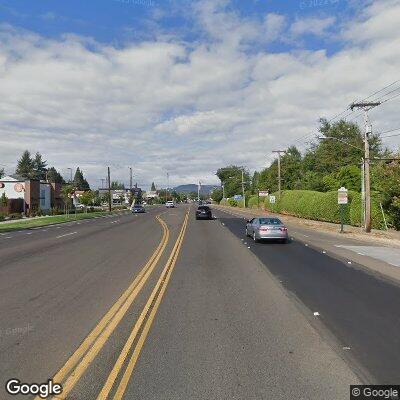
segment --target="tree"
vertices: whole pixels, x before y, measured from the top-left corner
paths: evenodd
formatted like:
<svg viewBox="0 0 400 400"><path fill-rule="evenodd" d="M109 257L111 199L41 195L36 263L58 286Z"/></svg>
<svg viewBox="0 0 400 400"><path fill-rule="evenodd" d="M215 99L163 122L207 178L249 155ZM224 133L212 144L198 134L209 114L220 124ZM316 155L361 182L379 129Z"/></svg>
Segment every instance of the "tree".
<svg viewBox="0 0 400 400"><path fill-rule="evenodd" d="M124 183L121 183L117 181L112 181L111 184L111 189L116 190L124 190L125 188L125 187Z"/></svg>
<svg viewBox="0 0 400 400"><path fill-rule="evenodd" d="M232 165L226 167L218 169L216 174L221 181L225 188L225 197L232 197L242 193L242 170L244 170L244 185L246 191L250 189L250 176L248 171L243 167Z"/></svg>
<svg viewBox="0 0 400 400"><path fill-rule="evenodd" d="M5 193L6 192L3 192L1 197L0 198L0 204L4 207L6 207L8 203L8 199Z"/></svg>
<svg viewBox="0 0 400 400"><path fill-rule="evenodd" d="M152 182L151 187L151 191L154 191L152 192L156 191L156 187L154 182Z"/></svg>
<svg viewBox="0 0 400 400"><path fill-rule="evenodd" d="M74 187L71 185L66 185L62 187L61 192L61 197L62 197L65 204L67 205L71 205L72 204L72 200L71 196L73 192L74 194Z"/></svg>
<svg viewBox="0 0 400 400"><path fill-rule="evenodd" d="M218 203L222 200L223 196L223 194L222 189L217 188L213 190L211 194L211 199L216 202Z"/></svg>
<svg viewBox="0 0 400 400"><path fill-rule="evenodd" d="M35 177L34 168L34 163L28 150L25 150L22 155L17 164L16 173L18 175L25 179L32 179Z"/></svg>
<svg viewBox="0 0 400 400"><path fill-rule="evenodd" d="M91 190L84 192L79 198L80 203L86 206L92 205L93 203L94 198L94 194Z"/></svg>
<svg viewBox="0 0 400 400"><path fill-rule="evenodd" d="M50 167L47 171L47 179L49 182L53 182L61 184L65 184L65 180L64 179L61 175L54 167Z"/></svg>
<svg viewBox="0 0 400 400"><path fill-rule="evenodd" d="M44 180L46 179L47 163L46 161L42 160L42 156L38 151L35 155L35 157L32 161L33 168L34 178L40 180Z"/></svg>
<svg viewBox="0 0 400 400"><path fill-rule="evenodd" d="M90 187L88 183L84 177L79 167L78 167L75 174L74 178L73 183L76 189L77 190L81 191L85 191L90 190Z"/></svg>
<svg viewBox="0 0 400 400"><path fill-rule="evenodd" d="M4 168L0 168L0 178L1 178L5 175Z"/></svg>

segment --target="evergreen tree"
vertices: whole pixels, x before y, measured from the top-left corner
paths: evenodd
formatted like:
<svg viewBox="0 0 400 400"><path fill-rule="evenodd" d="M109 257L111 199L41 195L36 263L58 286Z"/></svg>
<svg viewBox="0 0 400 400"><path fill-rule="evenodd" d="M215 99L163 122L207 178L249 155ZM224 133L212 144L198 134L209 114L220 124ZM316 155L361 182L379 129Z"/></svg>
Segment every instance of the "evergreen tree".
<svg viewBox="0 0 400 400"><path fill-rule="evenodd" d="M35 157L32 161L35 179L44 180L46 179L47 163L46 161L42 160L42 156L38 151L35 155Z"/></svg>
<svg viewBox="0 0 400 400"><path fill-rule="evenodd" d="M78 167L75 173L74 179L73 182L74 186L76 189L77 190L83 191L90 190L90 187L88 183L84 177L79 167Z"/></svg>
<svg viewBox="0 0 400 400"><path fill-rule="evenodd" d="M50 167L47 171L47 178L49 182L54 182L56 183L65 184L65 180L64 179L61 175L54 167Z"/></svg>
<svg viewBox="0 0 400 400"><path fill-rule="evenodd" d="M156 191L156 187L154 182L152 182L151 189L151 191Z"/></svg>
<svg viewBox="0 0 400 400"><path fill-rule="evenodd" d="M5 175L4 170L4 168L0 168L0 178L1 178Z"/></svg>
<svg viewBox="0 0 400 400"><path fill-rule="evenodd" d="M31 179L35 177L34 164L33 160L32 160L30 152L27 150L25 150L22 155L21 157L18 161L16 170L16 174L26 179Z"/></svg>

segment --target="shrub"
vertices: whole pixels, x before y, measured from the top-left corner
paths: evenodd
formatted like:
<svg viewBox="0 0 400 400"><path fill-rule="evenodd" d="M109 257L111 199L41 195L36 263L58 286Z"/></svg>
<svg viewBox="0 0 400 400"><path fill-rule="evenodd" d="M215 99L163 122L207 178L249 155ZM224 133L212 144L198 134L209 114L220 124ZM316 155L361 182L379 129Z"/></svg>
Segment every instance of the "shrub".
<svg viewBox="0 0 400 400"><path fill-rule="evenodd" d="M301 190L294 190L290 191L283 191L280 200L275 192L276 197L276 204L271 204L268 197L265 201L265 208L272 212L286 214L308 219L337 223L340 223L340 207L337 203L337 191L325 192L321 192ZM353 225L360 226L361 216L361 194L350 190L348 193L349 203L345 208L344 223ZM380 208L378 194L372 196L371 208L372 222L372 227L376 229L384 229L384 222Z"/></svg>
<svg viewBox="0 0 400 400"><path fill-rule="evenodd" d="M226 199L222 199L219 204L225 206L229 205L228 204L227 200Z"/></svg>
<svg viewBox="0 0 400 400"><path fill-rule="evenodd" d="M21 214L19 213L12 213L8 215L9 219L19 219L21 218Z"/></svg>
<svg viewBox="0 0 400 400"><path fill-rule="evenodd" d="M5 219L5 214L1 213L0 214L0 221L4 221Z"/></svg>
<svg viewBox="0 0 400 400"><path fill-rule="evenodd" d="M238 202L235 200L231 198L229 199L228 200L228 204L233 207L237 207L238 206Z"/></svg>
<svg viewBox="0 0 400 400"><path fill-rule="evenodd" d="M258 206L258 196L256 195L254 195L250 197L248 201L248 207L251 208L257 208ZM260 205L261 203L261 198L260 200Z"/></svg>
<svg viewBox="0 0 400 400"><path fill-rule="evenodd" d="M378 193L371 193L371 210L372 228L377 229L385 229L384 221L380 207L380 201ZM362 216L362 205L361 194L358 193L357 195L353 197L350 209L350 221L351 225L357 226L361 226ZM387 222L390 226L391 220L390 216L385 214Z"/></svg>

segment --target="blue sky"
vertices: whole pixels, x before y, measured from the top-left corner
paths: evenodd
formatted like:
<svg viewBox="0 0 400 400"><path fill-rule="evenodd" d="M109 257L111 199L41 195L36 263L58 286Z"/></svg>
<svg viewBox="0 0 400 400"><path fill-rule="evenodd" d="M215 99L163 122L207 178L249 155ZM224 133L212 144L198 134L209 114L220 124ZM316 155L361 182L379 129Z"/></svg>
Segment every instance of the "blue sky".
<svg viewBox="0 0 400 400"><path fill-rule="evenodd" d="M133 167L136 181L146 188L154 181L160 186L164 185L169 171L171 184L202 182L217 183L214 173L219 167L230 164L245 165L250 171L259 170L273 160L272 150L295 144L303 152L316 133L320 117L331 117L344 110L352 101L366 96L400 78L399 0L303 0L289 1L267 0L100 0L96 1L24 0L0 0L0 166L13 173L17 159L25 149L41 152L49 164L66 176L69 168L81 167L91 184L96 187L110 164L114 178L127 182L129 167ZM371 112L374 130L383 131L399 127L397 102L393 101ZM385 140L385 145L396 148L400 143L399 136ZM362 125L362 119L350 114L347 118Z"/></svg>
<svg viewBox="0 0 400 400"><path fill-rule="evenodd" d="M131 41L135 41L154 37L156 32L174 33L179 32L185 40L194 41L201 39L201 34L193 26L193 16L191 8L195 2L191 0L103 0L83 2L79 0L60 1L48 0L39 0L35 1L21 0L6 1L2 0L0 4L0 21L36 32L46 37L57 38L66 33L74 33L79 35L91 37L100 42L121 46ZM249 18L259 20L267 13L273 13L285 15L289 21L310 17L324 18L333 16L339 19L350 19L357 7L346 0L297 0L293 1L267 0L234 0L227 5L226 10L233 11L243 18ZM322 46L330 53L336 51L341 44L326 37L318 37L313 35L303 37L303 47L310 49L316 49ZM288 49L288 44L279 43L270 46L271 51L284 51Z"/></svg>

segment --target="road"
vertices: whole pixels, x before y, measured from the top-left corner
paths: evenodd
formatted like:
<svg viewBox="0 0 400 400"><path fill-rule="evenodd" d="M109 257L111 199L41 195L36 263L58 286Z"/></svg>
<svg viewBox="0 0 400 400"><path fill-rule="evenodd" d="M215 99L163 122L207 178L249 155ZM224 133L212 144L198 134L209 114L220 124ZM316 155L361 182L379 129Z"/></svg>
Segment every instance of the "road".
<svg viewBox="0 0 400 400"><path fill-rule="evenodd" d="M11 240L0 236L0 357L1 399L30 397L6 395L3 384L13 376L24 382L45 382L52 377L63 384L64 392L56 398L70 400L123 399L349 399L349 384L361 383L396 383L400 376L400 345L398 332L400 321L400 287L295 240L287 245L273 244L255 244L243 236L244 219L215 210L216 221L194 221L194 207L181 205L174 209L154 208L141 215L127 214L48 228L16 232Z"/></svg>

